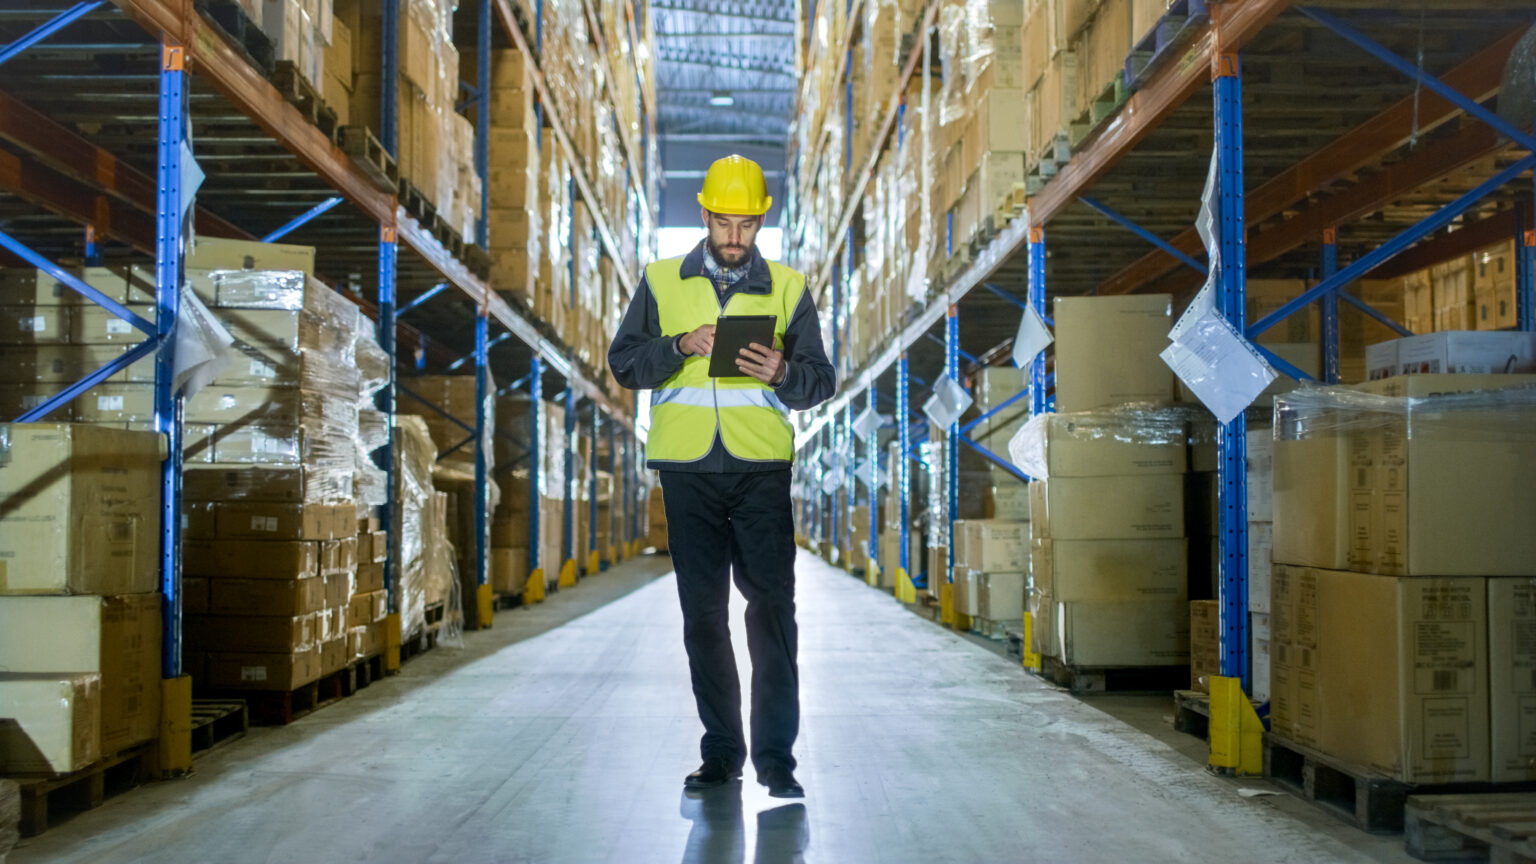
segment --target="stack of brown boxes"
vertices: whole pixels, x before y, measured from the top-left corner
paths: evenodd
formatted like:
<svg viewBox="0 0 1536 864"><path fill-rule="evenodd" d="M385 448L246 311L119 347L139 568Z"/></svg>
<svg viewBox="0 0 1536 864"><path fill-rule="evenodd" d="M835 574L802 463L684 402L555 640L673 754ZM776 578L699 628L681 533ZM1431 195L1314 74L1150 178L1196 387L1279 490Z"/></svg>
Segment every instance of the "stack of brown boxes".
<svg viewBox="0 0 1536 864"><path fill-rule="evenodd" d="M1042 478L1031 483L1032 589L1030 599L1037 653L1076 667L1180 666L1188 661L1188 549L1185 537L1185 477L1187 446L1184 413L1146 408L1051 415L1040 425Z"/></svg>
<svg viewBox="0 0 1536 864"><path fill-rule="evenodd" d="M6 502L0 526L0 712L14 721L0 725L0 773L72 771L158 736L160 719L161 598L159 594L160 440L155 434L64 424L37 423L0 426L0 499Z"/></svg>
<svg viewBox="0 0 1536 864"><path fill-rule="evenodd" d="M997 622L1022 619L1030 560L1030 530L1027 522L1003 520L962 520L955 523L955 547L953 581L954 610L957 614Z"/></svg>
<svg viewBox="0 0 1536 864"><path fill-rule="evenodd" d="M530 473L525 466L498 473L501 496L491 524L492 576L494 590L505 595L522 592L531 572L530 549L538 548L537 568L542 570L547 584L555 582L564 563L563 548L565 453L564 408L546 401L541 406L542 425L535 429L530 416L532 403L525 399L498 399L497 409L501 428L536 447L539 460L538 490L530 489ZM539 506L538 539L532 539L530 506Z"/></svg>
<svg viewBox="0 0 1536 864"><path fill-rule="evenodd" d="M491 260L490 282L497 291L524 309L531 307L537 274L544 215L539 208L538 118L534 108L534 90L528 76L529 65L524 55L514 49L492 52L492 91L490 113L490 165L488 176L492 206L487 215ZM461 61L465 74L475 68L476 57L468 52Z"/></svg>
<svg viewBox="0 0 1536 864"><path fill-rule="evenodd" d="M1481 330L1503 329L1518 326L1515 279L1517 247L1515 241L1511 240L1482 249L1471 257L1472 281L1475 298L1475 328Z"/></svg>
<svg viewBox="0 0 1536 864"><path fill-rule="evenodd" d="M1272 711L1275 734L1406 782L1514 781L1535 779L1536 752L1517 724L1531 695L1533 654L1514 634L1531 625L1530 586L1536 542L1529 529L1536 512L1529 490L1536 481L1536 441L1529 432L1536 417L1536 376L1420 375L1384 379L1357 387L1300 391L1280 399L1275 442Z"/></svg>
<svg viewBox="0 0 1536 864"><path fill-rule="evenodd" d="M213 424L214 463L188 466L183 487L186 506L184 568L187 577L186 636L187 651L207 657L187 663L202 687L290 690L342 668L350 659L348 610L356 589L358 516L355 494L359 405L368 400L355 360L360 318L356 305L299 271L223 267L219 264L261 263L289 252L259 244L208 241L192 256L191 282L213 287L213 312L236 340L236 360L186 404L188 420Z"/></svg>

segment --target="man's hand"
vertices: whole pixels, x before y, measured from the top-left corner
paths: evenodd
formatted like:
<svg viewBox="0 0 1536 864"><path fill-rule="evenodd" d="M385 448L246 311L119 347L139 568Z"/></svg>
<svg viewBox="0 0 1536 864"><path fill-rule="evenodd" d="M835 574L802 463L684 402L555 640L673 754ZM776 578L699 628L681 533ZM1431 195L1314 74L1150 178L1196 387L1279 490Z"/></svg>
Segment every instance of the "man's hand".
<svg viewBox="0 0 1536 864"><path fill-rule="evenodd" d="M771 386L781 384L787 368L784 362L782 352L763 346L757 343L753 343L741 350L736 362L737 367L748 375Z"/></svg>
<svg viewBox="0 0 1536 864"><path fill-rule="evenodd" d="M689 356L707 356L712 352L716 328L716 325L703 325L682 336L678 344L679 349Z"/></svg>

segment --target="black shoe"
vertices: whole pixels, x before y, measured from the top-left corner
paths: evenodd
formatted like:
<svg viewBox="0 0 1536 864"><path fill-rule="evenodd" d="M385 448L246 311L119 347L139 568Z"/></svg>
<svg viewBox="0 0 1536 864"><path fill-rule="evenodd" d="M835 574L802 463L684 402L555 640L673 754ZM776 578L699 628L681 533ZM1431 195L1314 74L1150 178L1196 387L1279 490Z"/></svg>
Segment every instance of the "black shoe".
<svg viewBox="0 0 1536 864"><path fill-rule="evenodd" d="M790 768L775 765L758 772L758 782L768 788L770 797L781 798L803 798L805 794L803 788L795 779Z"/></svg>
<svg viewBox="0 0 1536 864"><path fill-rule="evenodd" d="M723 759L715 758L708 758L703 763L700 768L685 778L685 789L701 789L717 787L731 780L741 779L742 775L741 770L732 766Z"/></svg>

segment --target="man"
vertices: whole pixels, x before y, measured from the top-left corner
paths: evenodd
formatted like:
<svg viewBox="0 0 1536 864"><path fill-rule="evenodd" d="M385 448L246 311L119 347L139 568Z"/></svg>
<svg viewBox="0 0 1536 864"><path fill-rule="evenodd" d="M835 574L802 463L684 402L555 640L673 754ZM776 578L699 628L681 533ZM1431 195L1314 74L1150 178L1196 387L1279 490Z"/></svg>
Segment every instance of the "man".
<svg viewBox="0 0 1536 864"><path fill-rule="evenodd" d="M752 663L751 758L759 780L775 797L802 797L792 750L799 724L797 645L794 598L794 542L789 483L795 446L787 411L808 409L833 395L836 374L824 354L815 306L800 274L762 258L754 242L771 202L760 166L734 154L711 165L698 198L708 237L686 256L649 264L608 352L614 377L624 388L652 390L647 465L660 472L684 626L684 640L698 712L705 729L701 744L702 766L684 780L687 789L709 788L739 778L748 753L741 722L740 687L727 622L731 575L747 601L746 626ZM742 377L710 378L708 372L717 318L721 315L774 315L774 345L752 344L734 359Z"/></svg>

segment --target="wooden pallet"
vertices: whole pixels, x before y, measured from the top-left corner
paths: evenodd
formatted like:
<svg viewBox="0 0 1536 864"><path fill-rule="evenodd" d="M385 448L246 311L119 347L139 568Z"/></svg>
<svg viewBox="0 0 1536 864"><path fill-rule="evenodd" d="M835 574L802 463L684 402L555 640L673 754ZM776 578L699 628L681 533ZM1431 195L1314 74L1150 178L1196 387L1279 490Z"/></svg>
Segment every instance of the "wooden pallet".
<svg viewBox="0 0 1536 864"><path fill-rule="evenodd" d="M274 64L269 79L285 100L295 107L309 122L324 133L334 144L337 140L339 126L337 113L326 105L317 87L309 81L292 61L280 60Z"/></svg>
<svg viewBox="0 0 1536 864"><path fill-rule="evenodd" d="M105 799L141 785L150 779L154 770L152 742L129 748L78 771L50 777L14 777L19 786L21 811L20 830L21 837L31 837L42 833L50 827L51 817L58 814L82 812L100 807Z"/></svg>
<svg viewBox="0 0 1536 864"><path fill-rule="evenodd" d="M1428 861L1486 861L1495 864L1536 864L1536 793L1415 795L1407 799L1404 826L1407 851L1416 858Z"/></svg>
<svg viewBox="0 0 1536 864"><path fill-rule="evenodd" d="M408 178L400 177L397 183L397 194L399 204L425 229L431 232L431 227L437 217L435 205Z"/></svg>
<svg viewBox="0 0 1536 864"><path fill-rule="evenodd" d="M1069 129L1058 131L1049 144L1036 154L1028 166L1025 181L1026 194L1031 196L1040 192L1049 181L1071 160L1071 134Z"/></svg>
<svg viewBox="0 0 1536 864"><path fill-rule="evenodd" d="M970 629L972 633L994 641L1008 641L1010 637L1008 627L1011 622L983 618L975 616L970 616Z"/></svg>
<svg viewBox="0 0 1536 864"><path fill-rule="evenodd" d="M1207 693L1190 690L1179 690L1174 692L1174 707L1173 726L1176 731L1190 734L1205 740L1209 740L1210 698Z"/></svg>
<svg viewBox="0 0 1536 864"><path fill-rule="evenodd" d="M255 68L267 72L272 69L275 61L275 48L270 38L251 21L240 4L234 0L196 0L196 9L203 19L211 23L238 52Z"/></svg>
<svg viewBox="0 0 1536 864"><path fill-rule="evenodd" d="M1206 4L1200 0L1175 0L1155 27L1132 47L1126 61L1125 76L1128 91L1133 92L1141 88L1157 70L1179 54L1208 19Z"/></svg>
<svg viewBox="0 0 1536 864"><path fill-rule="evenodd" d="M359 126L344 126L339 128L337 135L337 144L364 172L381 191L396 192L399 178L397 163L369 129Z"/></svg>
<svg viewBox="0 0 1536 864"><path fill-rule="evenodd" d="M1189 666L1093 667L1067 665L1055 658L1043 657L1041 670L1035 674L1078 695L1107 692L1148 691L1172 691L1189 685Z"/></svg>
<svg viewBox="0 0 1536 864"><path fill-rule="evenodd" d="M1118 74L1106 84L1090 104L1070 125L1069 132L1071 147L1075 150L1096 130L1121 107L1129 97L1130 91L1122 74Z"/></svg>
<svg viewBox="0 0 1536 864"><path fill-rule="evenodd" d="M192 707L192 751L195 756L204 754L219 746L244 737L249 728L249 712L245 700L194 699Z"/></svg>
<svg viewBox="0 0 1536 864"><path fill-rule="evenodd" d="M1272 734L1266 734L1264 740L1264 774L1289 791L1315 804L1363 830L1373 833L1395 833L1403 830L1405 804L1409 788L1407 784Z"/></svg>

